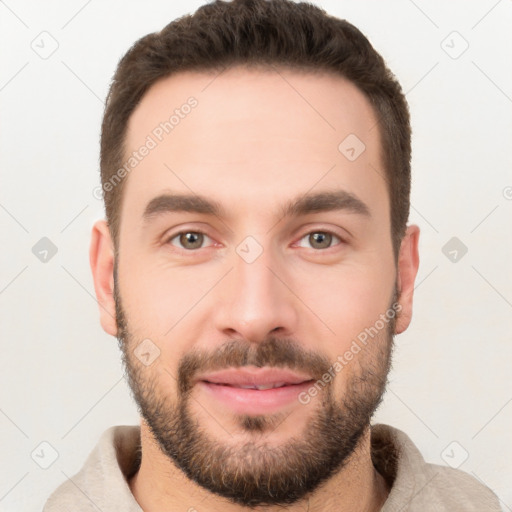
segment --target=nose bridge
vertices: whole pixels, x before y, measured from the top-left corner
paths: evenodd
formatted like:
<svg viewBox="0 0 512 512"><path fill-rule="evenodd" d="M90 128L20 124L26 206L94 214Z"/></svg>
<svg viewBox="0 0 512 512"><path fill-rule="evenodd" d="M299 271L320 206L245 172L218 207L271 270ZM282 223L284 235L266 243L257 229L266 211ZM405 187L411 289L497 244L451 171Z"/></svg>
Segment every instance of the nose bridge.
<svg viewBox="0 0 512 512"><path fill-rule="evenodd" d="M251 237L247 237L243 242L238 245L233 256L233 269L228 278L229 283L222 292L218 306L218 328L233 333L235 330L238 335L252 342L263 341L272 331L279 330L288 335L296 329L297 313L293 295L282 281L286 281L282 271L283 264L278 255L268 246L264 246Z"/></svg>

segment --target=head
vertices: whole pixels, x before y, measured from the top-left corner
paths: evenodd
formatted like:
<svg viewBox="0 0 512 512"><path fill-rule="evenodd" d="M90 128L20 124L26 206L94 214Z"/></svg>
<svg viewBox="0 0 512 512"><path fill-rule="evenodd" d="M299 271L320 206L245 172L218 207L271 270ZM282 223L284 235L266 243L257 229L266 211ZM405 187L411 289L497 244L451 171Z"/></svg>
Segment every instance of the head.
<svg viewBox="0 0 512 512"><path fill-rule="evenodd" d="M406 329L411 319L414 281L418 266L418 228L407 226L410 184L410 131L408 107L397 81L361 32L344 20L335 19L313 5L282 0L237 0L228 3L215 1L137 41L119 63L106 103L101 140L101 175L107 219L94 225L90 257L103 328L118 338L131 388L143 419L162 452L191 479L212 492L248 506L296 502L350 462L383 396L391 361L393 335ZM243 369L249 375L291 375L280 398L274 390L240 390L233 395L219 380L218 372Z"/></svg>

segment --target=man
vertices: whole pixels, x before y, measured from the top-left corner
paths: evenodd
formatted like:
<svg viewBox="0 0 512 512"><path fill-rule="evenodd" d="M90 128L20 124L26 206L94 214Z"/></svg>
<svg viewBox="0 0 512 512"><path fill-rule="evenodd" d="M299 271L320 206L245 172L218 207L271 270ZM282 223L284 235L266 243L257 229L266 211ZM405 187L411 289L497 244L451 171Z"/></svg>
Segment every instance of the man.
<svg viewBox="0 0 512 512"><path fill-rule="evenodd" d="M79 474L54 491L43 510L203 511L282 510L299 511L500 510L495 494L463 471L426 463L406 433L388 425L369 425L385 391L395 334L405 331L411 320L414 283L418 267L418 226L407 226L410 185L410 131L408 107L399 84L367 40L355 27L311 5L280 0L236 0L230 3L214 2L138 41L120 62L109 93L102 127L101 174L107 218L93 227L90 258L103 329L119 339L128 379L141 415L141 427L116 426L106 431Z"/></svg>

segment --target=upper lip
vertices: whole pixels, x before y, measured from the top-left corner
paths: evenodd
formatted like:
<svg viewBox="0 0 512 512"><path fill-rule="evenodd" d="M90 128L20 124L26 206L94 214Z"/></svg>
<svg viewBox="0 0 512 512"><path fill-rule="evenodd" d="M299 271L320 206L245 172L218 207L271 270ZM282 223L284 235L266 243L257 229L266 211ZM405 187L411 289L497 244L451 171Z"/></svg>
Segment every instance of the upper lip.
<svg viewBox="0 0 512 512"><path fill-rule="evenodd" d="M311 376L290 370L281 368L268 367L262 368L253 368L246 367L242 368L230 368L226 369L199 375L196 381L206 381L212 383L229 385L234 386L267 386L277 384L283 385L284 384L290 385L297 384L312 380Z"/></svg>

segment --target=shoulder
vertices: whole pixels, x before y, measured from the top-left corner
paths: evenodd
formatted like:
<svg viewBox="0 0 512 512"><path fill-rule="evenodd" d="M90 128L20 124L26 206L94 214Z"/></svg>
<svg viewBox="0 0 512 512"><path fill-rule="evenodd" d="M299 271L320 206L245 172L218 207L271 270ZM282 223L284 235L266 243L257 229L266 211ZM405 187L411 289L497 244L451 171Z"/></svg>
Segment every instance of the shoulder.
<svg viewBox="0 0 512 512"><path fill-rule="evenodd" d="M110 505L115 501L117 505L130 505L131 494L125 477L132 464L140 442L140 427L123 425L111 427L103 432L97 444L87 458L80 471L65 481L56 488L46 502L42 512L67 512L71 510L83 512L103 510L111 510ZM140 510L140 508L131 508L124 506L124 510Z"/></svg>
<svg viewBox="0 0 512 512"><path fill-rule="evenodd" d="M400 509L414 511L424 510L477 512L502 512L496 494L476 478L461 470L437 464L427 463L418 449L406 433L388 425L378 424L371 427L372 459L378 471L385 477L391 490L382 512L389 512Z"/></svg>
<svg viewBox="0 0 512 512"><path fill-rule="evenodd" d="M425 472L429 477L427 484L429 488L425 490L425 494L432 505L444 506L448 510L460 510L466 512L502 512L499 502L499 500L495 493L473 476L461 470L435 464L425 463Z"/></svg>

